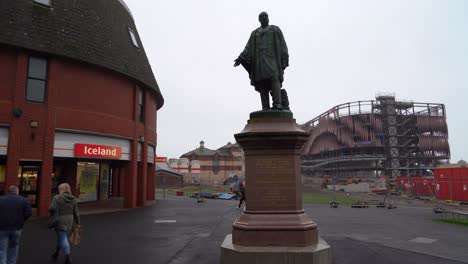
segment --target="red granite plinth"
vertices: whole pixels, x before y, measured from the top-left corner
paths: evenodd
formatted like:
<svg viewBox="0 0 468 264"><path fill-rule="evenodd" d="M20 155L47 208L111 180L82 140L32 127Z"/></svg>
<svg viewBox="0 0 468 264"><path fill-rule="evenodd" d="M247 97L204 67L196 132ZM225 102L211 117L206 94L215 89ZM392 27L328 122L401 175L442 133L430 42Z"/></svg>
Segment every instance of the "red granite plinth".
<svg viewBox="0 0 468 264"><path fill-rule="evenodd" d="M242 146L245 155L246 189L246 208L236 220L233 225L232 242L236 245L261 247L266 246L303 247L317 244L319 240L317 225L304 213L302 205L302 183L300 171L300 157L301 149L309 135L298 126L293 118L272 118L251 118L242 132L235 135L237 142Z"/></svg>

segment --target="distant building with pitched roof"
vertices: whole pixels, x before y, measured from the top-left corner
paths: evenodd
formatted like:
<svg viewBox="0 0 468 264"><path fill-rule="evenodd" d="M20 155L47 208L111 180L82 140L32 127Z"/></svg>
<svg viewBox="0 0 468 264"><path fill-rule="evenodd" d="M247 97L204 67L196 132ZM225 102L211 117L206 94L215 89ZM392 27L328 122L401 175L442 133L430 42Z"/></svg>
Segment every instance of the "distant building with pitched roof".
<svg viewBox="0 0 468 264"><path fill-rule="evenodd" d="M245 172L244 157L244 153L241 147L237 143L233 144L230 142L216 150L213 150L205 147L205 142L201 141L199 147L182 155L179 160L181 164L185 164L189 165L180 167L185 173L184 182L188 184L202 182L203 184L216 185L223 184L225 180L234 175L244 176Z"/></svg>
<svg viewBox="0 0 468 264"><path fill-rule="evenodd" d="M177 187L181 187L183 184L183 175L174 169L170 167L168 163L166 162L157 162L156 165L156 187L158 188Z"/></svg>

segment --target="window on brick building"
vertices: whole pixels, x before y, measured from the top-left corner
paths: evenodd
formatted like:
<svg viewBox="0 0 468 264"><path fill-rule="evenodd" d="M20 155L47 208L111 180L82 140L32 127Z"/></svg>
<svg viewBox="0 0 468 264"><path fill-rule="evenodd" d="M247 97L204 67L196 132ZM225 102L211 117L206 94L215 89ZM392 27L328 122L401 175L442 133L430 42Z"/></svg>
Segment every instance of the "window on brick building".
<svg viewBox="0 0 468 264"><path fill-rule="evenodd" d="M34 2L39 4L47 6L51 6L51 0L34 0Z"/></svg>
<svg viewBox="0 0 468 264"><path fill-rule="evenodd" d="M26 99L27 101L44 103L46 95L47 75L47 66L48 64L47 59L36 57L31 56L29 59L27 80Z"/></svg>
<svg viewBox="0 0 468 264"><path fill-rule="evenodd" d="M220 160L219 156L215 155L213 158L212 165L212 169L214 173L214 174L218 174L218 173L220 169Z"/></svg>
<svg viewBox="0 0 468 264"><path fill-rule="evenodd" d="M138 40L137 39L136 34L133 30L129 28L128 30L129 30L130 37L132 42L135 47L139 48Z"/></svg>
<svg viewBox="0 0 468 264"><path fill-rule="evenodd" d="M144 122L144 111L145 113L144 104L144 90L140 88L139 91L139 96L138 100L139 108L139 120L140 122Z"/></svg>

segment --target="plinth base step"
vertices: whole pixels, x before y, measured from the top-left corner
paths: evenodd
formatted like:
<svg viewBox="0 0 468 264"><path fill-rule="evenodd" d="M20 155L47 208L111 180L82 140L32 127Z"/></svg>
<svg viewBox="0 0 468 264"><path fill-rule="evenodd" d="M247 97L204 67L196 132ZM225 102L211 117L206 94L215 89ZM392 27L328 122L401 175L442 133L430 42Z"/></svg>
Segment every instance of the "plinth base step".
<svg viewBox="0 0 468 264"><path fill-rule="evenodd" d="M332 264L332 255L331 248L323 239L319 238L319 242L315 245L304 247L262 247L240 246L232 243L232 235L230 234L226 236L226 237L221 247L221 264L234 264L245 263L268 264L306 264Z"/></svg>

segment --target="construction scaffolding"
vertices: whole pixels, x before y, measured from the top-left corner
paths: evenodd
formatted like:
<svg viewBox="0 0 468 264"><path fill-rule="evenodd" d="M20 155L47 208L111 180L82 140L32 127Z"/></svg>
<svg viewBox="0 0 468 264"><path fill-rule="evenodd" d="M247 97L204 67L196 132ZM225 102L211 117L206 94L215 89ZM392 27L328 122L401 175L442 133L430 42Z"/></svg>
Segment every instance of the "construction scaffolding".
<svg viewBox="0 0 468 264"><path fill-rule="evenodd" d="M396 101L394 95L379 95L375 100L351 102L336 106L306 123L301 127L312 134L303 149L302 170L305 175L314 176L325 176L337 178L371 178L386 176L394 179L399 176L428 175L430 169L448 163L450 156L445 108L444 104L406 102Z"/></svg>

